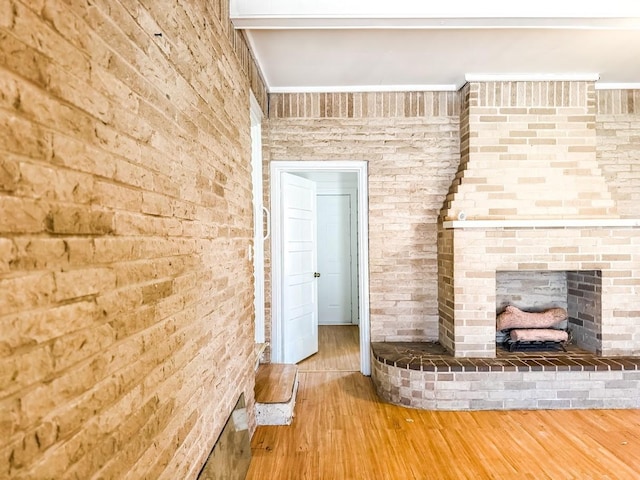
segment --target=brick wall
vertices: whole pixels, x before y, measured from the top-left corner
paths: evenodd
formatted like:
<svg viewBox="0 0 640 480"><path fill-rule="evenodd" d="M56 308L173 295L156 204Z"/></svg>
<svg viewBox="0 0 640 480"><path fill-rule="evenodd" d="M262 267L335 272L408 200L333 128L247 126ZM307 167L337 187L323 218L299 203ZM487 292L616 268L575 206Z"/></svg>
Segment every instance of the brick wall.
<svg viewBox="0 0 640 480"><path fill-rule="evenodd" d="M640 218L640 90L598 90L597 97L596 130L597 134L596 152L600 167L607 181L611 192L616 201L620 216L624 218Z"/></svg>
<svg viewBox="0 0 640 480"><path fill-rule="evenodd" d="M454 309L454 251L453 246L454 238L453 231L442 229L441 223L438 223L437 245L438 317L439 324L438 333L438 340L448 351L454 351L455 338ZM459 92L460 112L460 159L455 176L450 185L446 196L441 208L439 219L445 218L453 200L460 186L469 161L470 127L469 119L470 105L470 84L466 83Z"/></svg>
<svg viewBox="0 0 640 480"><path fill-rule="evenodd" d="M369 225L371 334L373 341L416 341L438 338L436 241L438 213L459 162L458 95L454 93L407 92L403 93L290 94L271 95L269 118L264 127L265 161L274 160L364 160L369 162ZM264 170L268 175L268 162Z"/></svg>
<svg viewBox="0 0 640 480"><path fill-rule="evenodd" d="M602 280L600 271L569 271L567 276L569 327L572 337L572 341L582 349L598 354L602 353L600 348L602 337L601 333L602 321Z"/></svg>
<svg viewBox="0 0 640 480"><path fill-rule="evenodd" d="M454 344L455 340L454 307L455 294L454 287L455 282L454 277L454 231L451 229L438 228L437 254L438 306L439 316L438 341L449 351L453 352L455 348Z"/></svg>
<svg viewBox="0 0 640 480"><path fill-rule="evenodd" d="M483 82L469 84L468 101L469 158L459 178L455 197L448 196L444 218L454 219L463 211L468 219L576 218L613 217L618 215L615 205L596 158L596 108L594 82Z"/></svg>
<svg viewBox="0 0 640 480"><path fill-rule="evenodd" d="M157 2L152 1L42 2L7 0L0 7L0 426L0 478L194 478L241 392L253 403L252 271L246 253L252 237L249 96L250 85L264 106L267 98L243 37L229 26L227 1Z"/></svg>
<svg viewBox="0 0 640 480"><path fill-rule="evenodd" d="M440 333L441 343L453 338L452 302L446 300L453 297L453 263L442 250L438 266L435 256L436 218L431 210L448 190L443 216L455 217L463 207L469 218L509 219L524 216L542 218L611 216L638 217L640 149L635 146L639 123L635 105L640 105L637 92L598 92L587 82L492 82L467 84L458 94L406 93L295 94L271 95L269 120L265 124L264 156L266 185L270 160L369 160L372 339L386 341L433 339ZM454 195L462 188L460 208L447 210ZM441 299L440 314L435 313L437 298ZM457 146L450 138L451 134L460 136ZM445 190L442 181L455 176ZM439 177L433 178L431 168L439 169ZM557 199L541 193L543 186ZM525 200L534 202L533 209L525 207ZM501 245L494 245L492 251L500 254ZM439 281L435 272L439 267L441 275ZM471 160L474 168L466 171ZM268 205L268 188L264 200ZM505 178L512 182L504 187Z"/></svg>

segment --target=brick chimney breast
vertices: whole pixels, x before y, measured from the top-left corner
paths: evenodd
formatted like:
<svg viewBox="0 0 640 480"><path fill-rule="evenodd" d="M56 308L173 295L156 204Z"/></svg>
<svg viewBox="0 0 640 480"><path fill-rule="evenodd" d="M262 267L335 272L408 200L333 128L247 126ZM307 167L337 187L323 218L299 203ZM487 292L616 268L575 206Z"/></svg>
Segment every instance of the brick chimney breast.
<svg viewBox="0 0 640 480"><path fill-rule="evenodd" d="M636 327L640 303L637 286L640 251L637 247L640 236L640 218L621 218L617 203L620 196L613 196L598 163L596 125L596 92L594 82L471 82L460 91L460 164L440 213L438 229L438 288L439 342L456 357L496 357L497 278L505 271L525 275L548 272L561 275L568 291L569 278L598 278L599 300L586 305L585 296L580 294L580 308L575 308L574 328L587 319L590 326L580 335L582 348L604 355L627 355L640 353L640 336ZM523 304L525 311L536 305Z"/></svg>
<svg viewBox="0 0 640 480"><path fill-rule="evenodd" d="M619 218L616 206L596 160L596 135L595 131L596 97L594 82L573 81L536 82L519 81L515 82L475 82L467 84L461 91L461 163L441 211L441 220L494 220Z"/></svg>

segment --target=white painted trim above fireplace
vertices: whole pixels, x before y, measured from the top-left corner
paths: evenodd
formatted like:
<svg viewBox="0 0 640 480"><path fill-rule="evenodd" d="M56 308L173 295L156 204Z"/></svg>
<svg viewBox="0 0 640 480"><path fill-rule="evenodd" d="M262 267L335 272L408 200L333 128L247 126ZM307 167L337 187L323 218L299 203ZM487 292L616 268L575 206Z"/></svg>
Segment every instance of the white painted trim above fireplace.
<svg viewBox="0 0 640 480"><path fill-rule="evenodd" d="M449 221L443 222L443 228L448 229L466 229L511 228L574 228L597 227L640 227L640 219L537 219L533 220L471 220Z"/></svg>

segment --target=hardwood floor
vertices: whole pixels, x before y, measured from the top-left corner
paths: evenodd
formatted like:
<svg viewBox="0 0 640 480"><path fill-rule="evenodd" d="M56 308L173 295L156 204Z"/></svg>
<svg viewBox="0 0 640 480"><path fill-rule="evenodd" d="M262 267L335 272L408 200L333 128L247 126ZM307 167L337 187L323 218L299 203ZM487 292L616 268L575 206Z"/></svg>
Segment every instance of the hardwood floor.
<svg viewBox="0 0 640 480"><path fill-rule="evenodd" d="M266 364L259 367L256 374L255 387L255 401L258 403L287 403L292 399L293 391L297 370L295 365L285 364Z"/></svg>
<svg viewBox="0 0 640 480"><path fill-rule="evenodd" d="M291 426L259 427L252 439L252 460L246 480L346 480L350 479L367 480L480 480L484 479L575 480L636 480L640 478L640 410L587 410L443 412L414 410L383 403L377 398L371 380L357 372L321 371L301 371L295 418Z"/></svg>
<svg viewBox="0 0 640 480"><path fill-rule="evenodd" d="M359 330L357 325L320 325L318 328L318 339L319 351L315 354L299 363L298 366L300 372L324 371L360 371L359 344Z"/></svg>

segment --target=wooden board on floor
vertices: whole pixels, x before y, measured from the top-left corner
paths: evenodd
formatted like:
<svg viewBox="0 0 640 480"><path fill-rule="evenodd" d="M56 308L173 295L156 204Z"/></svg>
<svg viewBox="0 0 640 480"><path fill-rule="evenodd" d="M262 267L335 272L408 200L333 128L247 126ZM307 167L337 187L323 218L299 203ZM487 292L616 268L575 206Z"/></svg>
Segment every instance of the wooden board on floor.
<svg viewBox="0 0 640 480"><path fill-rule="evenodd" d="M264 364L259 366L256 376L255 391L255 400L259 403L287 403L292 397L295 380L298 369L297 365L285 364Z"/></svg>

